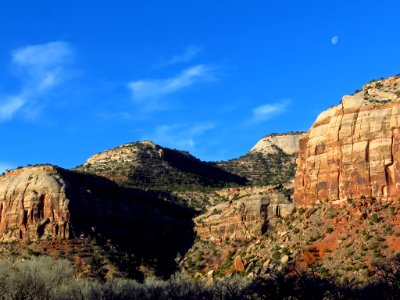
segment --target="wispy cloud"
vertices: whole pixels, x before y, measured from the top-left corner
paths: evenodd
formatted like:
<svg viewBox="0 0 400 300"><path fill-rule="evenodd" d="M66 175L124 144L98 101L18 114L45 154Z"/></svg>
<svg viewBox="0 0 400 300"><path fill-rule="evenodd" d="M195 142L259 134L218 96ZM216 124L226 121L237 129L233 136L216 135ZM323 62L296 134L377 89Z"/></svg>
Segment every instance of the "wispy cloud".
<svg viewBox="0 0 400 300"><path fill-rule="evenodd" d="M285 112L290 102L287 100L282 100L284 101L274 103L270 103L259 106L253 109L251 123L255 123L264 122L280 114Z"/></svg>
<svg viewBox="0 0 400 300"><path fill-rule="evenodd" d="M163 146L187 150L194 150L197 144L196 139L203 135L208 131L213 129L216 125L212 122L200 122L202 123L190 124L184 124L162 125L156 127L152 133L147 135L143 136L143 139L148 139L153 141Z"/></svg>
<svg viewBox="0 0 400 300"><path fill-rule="evenodd" d="M188 62L195 58L202 50L202 47L192 45L187 48L186 48L184 52L178 55L176 55L160 64L161 67L180 63Z"/></svg>
<svg viewBox="0 0 400 300"><path fill-rule="evenodd" d="M159 100L164 97L177 92L198 83L210 80L214 78L214 73L212 69L204 65L197 65L187 69L175 76L170 78L160 79L138 80L128 83L128 87L131 91L133 100L137 103L144 105L144 108L151 109L156 109L160 102Z"/></svg>
<svg viewBox="0 0 400 300"><path fill-rule="evenodd" d="M26 115L30 115L41 106L39 98L57 86L64 78L66 64L72 60L72 48L68 43L59 41L45 44L35 45L31 45L16 49L11 54L12 69L15 74L21 81L22 86L19 92L15 94L7 96L0 100L0 120L11 120L18 112L23 111Z"/></svg>

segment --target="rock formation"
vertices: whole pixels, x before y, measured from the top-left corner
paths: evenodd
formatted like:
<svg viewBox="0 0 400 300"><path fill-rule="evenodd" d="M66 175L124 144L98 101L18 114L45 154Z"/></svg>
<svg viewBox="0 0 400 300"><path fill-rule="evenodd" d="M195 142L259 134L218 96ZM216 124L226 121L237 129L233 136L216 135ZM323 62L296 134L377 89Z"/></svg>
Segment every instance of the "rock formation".
<svg viewBox="0 0 400 300"><path fill-rule="evenodd" d="M298 141L303 133L286 133L282 134L274 134L267 136L262 139L246 154L238 158L227 161L218 162L217 165L227 171L241 176L246 178L251 185L260 186L283 184L291 183L294 177L295 167L295 161L298 150Z"/></svg>
<svg viewBox="0 0 400 300"><path fill-rule="evenodd" d="M390 200L400 198L400 75L383 80L374 81L364 85L363 89L350 96L344 96L340 104L335 106L320 114L310 131L300 139L295 188L294 196L298 205L311 205L318 200L333 199L354 199L367 196Z"/></svg>
<svg viewBox="0 0 400 300"><path fill-rule="evenodd" d="M289 202L283 194L274 188L264 188L262 192L243 195L241 189L237 189L231 200L209 208L207 212L194 219L198 236L203 239L217 242L229 239L243 239L260 236L268 230L270 220L275 217L284 217L291 214L294 209L293 203Z"/></svg>
<svg viewBox="0 0 400 300"><path fill-rule="evenodd" d="M21 169L8 172L7 175L0 177L0 241L19 240L19 239L28 240L35 240L49 237L59 239L69 238L70 230L69 200L66 195L66 190L67 184L53 166L41 166L40 167Z"/></svg>
<svg viewBox="0 0 400 300"><path fill-rule="evenodd" d="M170 189L179 186L219 186L245 184L246 180L236 175L225 171L215 165L201 161L187 152L162 147L149 141L144 141L125 144L95 155L88 159L86 163L75 169L84 172L99 175L127 186L157 187L158 188L162 187Z"/></svg>
<svg viewBox="0 0 400 300"><path fill-rule="evenodd" d="M28 242L36 241L35 246L44 243L61 246L67 242L75 243L84 240L89 240L103 248L102 252L106 255L114 266L121 271L129 269L132 275L141 273L140 268L141 264L150 266L157 262L154 267L157 272L167 275L175 271L176 264L175 260L177 253L184 254L193 242L193 210L177 205L172 196L167 193L124 188L105 178L91 174L76 172L49 165L39 165L10 171L0 176L0 241L24 245ZM121 260L121 257L129 257L129 254L136 259Z"/></svg>
<svg viewBox="0 0 400 300"><path fill-rule="evenodd" d="M256 144L250 151L252 153L258 152L264 155L271 154L277 154L277 148L279 148L285 153L291 155L298 153L299 144L299 140L303 133L297 132L292 132L294 133L275 134L267 136L262 139L258 142Z"/></svg>
<svg viewBox="0 0 400 300"><path fill-rule="evenodd" d="M173 203L173 201L167 202L164 194L123 188L104 178L88 174L83 174L48 165L23 168L8 172L0 177L0 241L31 241L47 239L54 240L81 238L79 236L100 236L118 244L125 244L131 247L151 248L153 242L158 243L166 239L174 239L175 233L185 231L189 240L183 242L190 243L190 239L193 235L191 228L193 212L189 209L183 208Z"/></svg>

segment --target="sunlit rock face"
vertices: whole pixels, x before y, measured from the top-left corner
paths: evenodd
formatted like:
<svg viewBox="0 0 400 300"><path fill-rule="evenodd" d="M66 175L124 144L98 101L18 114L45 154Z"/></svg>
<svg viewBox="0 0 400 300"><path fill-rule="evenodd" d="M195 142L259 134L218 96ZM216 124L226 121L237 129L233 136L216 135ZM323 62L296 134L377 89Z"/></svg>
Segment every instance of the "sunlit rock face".
<svg viewBox="0 0 400 300"><path fill-rule="evenodd" d="M0 177L0 235L2 241L21 240L36 240L45 238L68 239L70 234L70 229L69 201L66 195L67 184L60 176L55 167L49 166L40 166L11 171Z"/></svg>
<svg viewBox="0 0 400 300"><path fill-rule="evenodd" d="M265 137L259 141L257 143L250 151L252 153L262 153L263 155L272 154L277 154L277 147L281 149L285 153L291 155L298 153L299 144L299 140L304 133L300 133L296 132L294 133L276 134L270 135Z"/></svg>
<svg viewBox="0 0 400 300"><path fill-rule="evenodd" d="M344 96L340 104L331 108L320 114L311 129L299 140L299 154L297 160L297 170L295 180L295 197L297 205L310 205L319 200L332 199L359 198L363 196L369 196L389 200L400 199L400 77L396 76L384 80L374 81L365 85L361 91L357 91L354 95Z"/></svg>
<svg viewBox="0 0 400 300"><path fill-rule="evenodd" d="M196 232L199 237L205 240L216 242L232 239L241 240L260 236L267 231L270 225L270 221L276 217L285 217L293 213L294 209L294 204L288 200L286 196L276 189L266 187L255 193L253 192L247 195L241 195L239 189L232 200L210 207L207 212L194 219Z"/></svg>

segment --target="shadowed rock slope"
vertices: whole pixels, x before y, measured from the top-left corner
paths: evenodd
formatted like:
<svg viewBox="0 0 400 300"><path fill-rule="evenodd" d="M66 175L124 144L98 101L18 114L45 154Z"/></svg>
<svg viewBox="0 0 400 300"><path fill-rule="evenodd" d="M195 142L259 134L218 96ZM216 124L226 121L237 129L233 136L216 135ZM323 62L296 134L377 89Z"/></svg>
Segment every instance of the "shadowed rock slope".
<svg viewBox="0 0 400 300"><path fill-rule="evenodd" d="M132 186L150 188L160 188L171 190L181 187L200 188L208 186L213 187L219 187L237 185L242 185L246 183L246 179L234 174L228 172L210 163L203 162L187 152L161 147L148 141L125 144L90 157L86 163L78 167L77 170L102 176L126 186Z"/></svg>
<svg viewBox="0 0 400 300"><path fill-rule="evenodd" d="M4 242L45 242L62 243L67 240L89 239L102 248L102 252L111 264L119 271L129 270L130 275L140 276L140 265L150 266L158 275L168 275L175 270L175 258L178 253L185 253L193 241L193 211L174 204L173 199L165 201L169 195L120 187L107 179L93 175L79 173L48 165L44 165L13 170L0 177L0 240ZM129 261L122 261L119 254L132 256ZM120 249L118 258L112 250Z"/></svg>

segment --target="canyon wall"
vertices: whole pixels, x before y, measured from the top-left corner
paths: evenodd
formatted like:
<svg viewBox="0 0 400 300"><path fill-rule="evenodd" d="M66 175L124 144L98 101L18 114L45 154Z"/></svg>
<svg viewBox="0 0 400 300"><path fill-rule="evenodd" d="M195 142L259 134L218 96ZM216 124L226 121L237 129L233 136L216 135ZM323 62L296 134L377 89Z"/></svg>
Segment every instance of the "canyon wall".
<svg viewBox="0 0 400 300"><path fill-rule="evenodd" d="M365 85L361 91L357 91L354 95L344 96L340 104L332 107L319 115L311 129L299 140L299 152L297 160L297 170L295 180L295 191L294 196L297 205L304 206L310 205L319 200L334 199L355 199L367 196L390 200L400 199L400 75L383 80L374 81Z"/></svg>
<svg viewBox="0 0 400 300"><path fill-rule="evenodd" d="M0 177L0 236L2 241L19 240L35 240L49 237L62 239L69 238L70 231L69 214L69 201L65 192L67 183L60 176L55 167L47 166L41 166L30 168L22 169L11 171Z"/></svg>
<svg viewBox="0 0 400 300"><path fill-rule="evenodd" d="M277 189L270 187L258 188L257 194L253 188L231 189L231 200L219 204L211 207L203 214L194 219L196 233L201 239L216 242L220 242L231 239L242 240L260 236L267 231L270 226L273 226L273 221L277 221L277 217L285 217L293 213L294 209L294 204L288 200L286 196Z"/></svg>

